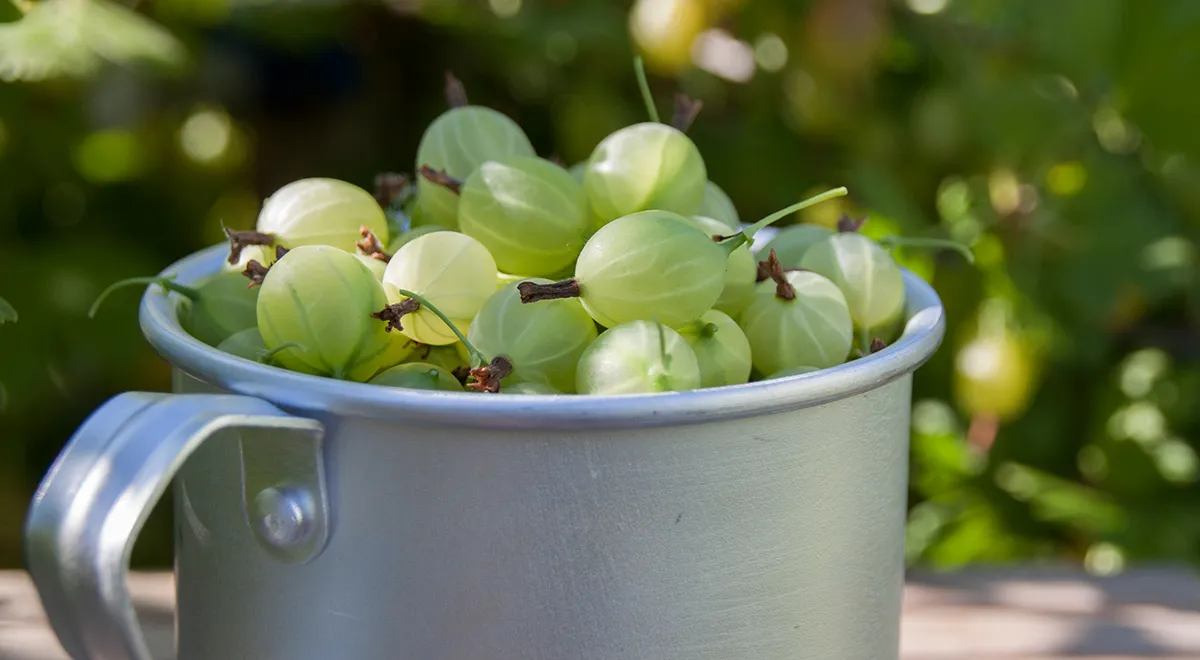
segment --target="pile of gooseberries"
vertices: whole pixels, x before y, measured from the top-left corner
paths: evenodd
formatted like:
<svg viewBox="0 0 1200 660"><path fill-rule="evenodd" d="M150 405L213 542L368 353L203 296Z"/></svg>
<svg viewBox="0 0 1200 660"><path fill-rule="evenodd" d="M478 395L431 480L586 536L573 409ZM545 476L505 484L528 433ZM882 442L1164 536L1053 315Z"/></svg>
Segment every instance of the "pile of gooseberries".
<svg viewBox="0 0 1200 660"><path fill-rule="evenodd" d="M844 217L837 230L806 224L784 228L755 255L750 248L758 231L801 209L848 193L844 187L830 190L744 225L733 202L709 177L700 151L686 132L701 105L680 95L671 123L659 122L640 63L636 69L651 120L623 128L602 139L588 160L571 168L538 156L519 124L495 110L469 104L460 82L447 76L450 108L431 122L420 141L412 176L381 174L374 195L351 182L311 177L287 184L265 200L254 231L227 231L230 248L225 268L202 283L188 287L167 278L137 278L113 285L154 284L179 295L181 324L196 338L230 355L297 372L394 388L515 394L641 394L727 386L827 369L883 349L899 334L906 311L902 271L885 246L857 232L860 223Z"/></svg>

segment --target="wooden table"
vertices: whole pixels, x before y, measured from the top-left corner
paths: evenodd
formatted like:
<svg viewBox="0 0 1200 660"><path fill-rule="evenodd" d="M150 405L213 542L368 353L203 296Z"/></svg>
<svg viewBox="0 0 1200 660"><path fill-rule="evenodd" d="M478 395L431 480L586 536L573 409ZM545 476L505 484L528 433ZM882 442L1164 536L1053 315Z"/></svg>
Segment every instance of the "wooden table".
<svg viewBox="0 0 1200 660"><path fill-rule="evenodd" d="M1084 658L1111 660L1142 657L1200 659L1200 579L1186 568L1139 568L1114 577L1096 578L1073 569L1033 568L970 571L942 574L912 573L906 592L902 632L903 660L972 660ZM0 572L0 660L63 660L67 657L50 631L33 588L24 572ZM172 659L173 615L173 584L171 574L133 574L129 582L156 658Z"/></svg>

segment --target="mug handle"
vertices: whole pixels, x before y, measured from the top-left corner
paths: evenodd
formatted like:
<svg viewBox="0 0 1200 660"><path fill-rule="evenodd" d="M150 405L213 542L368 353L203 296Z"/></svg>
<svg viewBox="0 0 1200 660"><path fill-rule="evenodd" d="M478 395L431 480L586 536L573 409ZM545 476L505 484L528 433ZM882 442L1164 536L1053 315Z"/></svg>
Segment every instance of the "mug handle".
<svg viewBox="0 0 1200 660"><path fill-rule="evenodd" d="M240 395L195 394L179 395L133 392L110 398L81 425L55 461L33 497L25 529L26 563L50 622L65 650L76 660L152 660L126 584L132 547L148 516L186 459L207 439L228 428L260 428L288 430L304 434L319 443L324 434L324 426L316 420L291 415L262 400Z"/></svg>

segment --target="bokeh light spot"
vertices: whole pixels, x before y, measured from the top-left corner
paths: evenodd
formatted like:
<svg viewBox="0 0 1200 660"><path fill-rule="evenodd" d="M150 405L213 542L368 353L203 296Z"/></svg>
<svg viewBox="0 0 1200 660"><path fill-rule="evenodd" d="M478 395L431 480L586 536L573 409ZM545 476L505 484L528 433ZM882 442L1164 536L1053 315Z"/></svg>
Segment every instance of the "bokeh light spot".
<svg viewBox="0 0 1200 660"><path fill-rule="evenodd" d="M776 72L782 70L787 63L789 55L787 45L778 35L771 33L765 33L756 40L754 46L754 55L759 67L768 72Z"/></svg>
<svg viewBox="0 0 1200 660"><path fill-rule="evenodd" d="M1113 154L1130 154L1140 145L1140 134L1136 128L1123 119L1115 109L1106 106L1097 110L1093 118L1093 127L1101 147Z"/></svg>
<svg viewBox="0 0 1200 660"><path fill-rule="evenodd" d="M195 162L202 164L210 164L219 160L227 151L231 143L232 123L228 115L221 111L206 109L196 111L184 121L179 133L180 145L186 155Z"/></svg>
<svg viewBox="0 0 1200 660"><path fill-rule="evenodd" d="M702 32L692 44L692 58L694 63L703 70L732 82L745 83L753 77L755 70L755 53L748 43L738 40L726 31L714 29Z"/></svg>
<svg viewBox="0 0 1200 660"><path fill-rule="evenodd" d="M1082 163L1074 162L1057 163L1048 170L1046 177L1046 185L1053 194L1063 197L1076 195L1082 190L1087 180L1087 172Z"/></svg>
<svg viewBox="0 0 1200 660"><path fill-rule="evenodd" d="M104 130L89 134L80 142L75 152L75 164L79 172L87 179L94 182L105 183L122 181L134 178L142 171L146 158L143 146L135 133L127 130Z"/></svg>
<svg viewBox="0 0 1200 660"><path fill-rule="evenodd" d="M1077 457L1077 463L1081 473L1090 480L1094 482L1104 481L1108 474L1108 461L1104 451L1095 445L1087 445L1080 450Z"/></svg>
<svg viewBox="0 0 1200 660"><path fill-rule="evenodd" d="M556 64L562 65L567 63L574 59L577 54L578 48L575 38L568 33L563 31L557 31L552 33L547 37L546 44L546 55L549 60Z"/></svg>
<svg viewBox="0 0 1200 660"><path fill-rule="evenodd" d="M949 0L907 0L907 5L911 11L924 15L933 15L941 12L945 10L949 4Z"/></svg>
<svg viewBox="0 0 1200 660"><path fill-rule="evenodd" d="M1131 354L1124 360L1119 373L1119 385L1122 392L1127 396L1133 399L1138 399L1148 395L1157 381L1165 374L1170 365L1170 358L1163 350L1150 348L1137 351Z"/></svg>
<svg viewBox="0 0 1200 660"><path fill-rule="evenodd" d="M1087 551L1084 562L1085 569L1092 574L1103 576L1110 576L1121 572L1125 565L1125 557L1123 551L1113 543L1101 542L1092 545Z"/></svg>
<svg viewBox="0 0 1200 660"><path fill-rule="evenodd" d="M1164 441L1155 448L1153 456L1159 472L1166 480L1180 484L1195 482L1200 464L1195 451L1190 445L1176 438L1172 438Z"/></svg>
<svg viewBox="0 0 1200 660"><path fill-rule="evenodd" d="M505 18L510 18L519 13L522 5L522 0L487 0L491 9L498 17Z"/></svg>
<svg viewBox="0 0 1200 660"><path fill-rule="evenodd" d="M920 434L929 435L942 435L956 432L956 416L950 405L943 401L934 399L927 399L917 402L914 406L912 412L912 421L914 429Z"/></svg>

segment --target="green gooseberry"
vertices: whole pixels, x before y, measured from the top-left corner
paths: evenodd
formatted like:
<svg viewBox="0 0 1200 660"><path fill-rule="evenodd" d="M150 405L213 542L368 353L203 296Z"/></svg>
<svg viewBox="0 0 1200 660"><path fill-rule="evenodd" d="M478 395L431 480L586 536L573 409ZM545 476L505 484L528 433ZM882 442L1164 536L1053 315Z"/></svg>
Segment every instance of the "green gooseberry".
<svg viewBox="0 0 1200 660"><path fill-rule="evenodd" d="M550 386L543 383L531 382L526 381L503 386L500 393L509 394L534 395L559 395L564 393Z"/></svg>
<svg viewBox="0 0 1200 660"><path fill-rule="evenodd" d="M781 370L767 377L767 379L780 379L814 372L819 370L817 367L799 366Z"/></svg>
<svg viewBox="0 0 1200 660"><path fill-rule="evenodd" d="M388 254L394 254L398 251L406 244L423 235L439 231L450 231L448 228L437 225L424 225L416 226L392 238L391 242L387 243L387 250Z"/></svg>
<svg viewBox="0 0 1200 660"><path fill-rule="evenodd" d="M679 329L679 333L693 349L699 364L701 379L701 387L717 387L745 383L749 381L752 365L751 347L745 333L729 315L715 309L707 312L691 324Z"/></svg>
<svg viewBox="0 0 1200 660"><path fill-rule="evenodd" d="M734 318L738 317L754 296L757 274L757 264L748 244L739 247L729 254L725 275L725 283L719 298L713 307ZM709 217L697 215L690 218L695 225L711 237L723 236L728 229L722 222Z"/></svg>
<svg viewBox="0 0 1200 660"><path fill-rule="evenodd" d="M220 351L249 360L258 362L268 350L256 326L235 333L220 343L216 348Z"/></svg>
<svg viewBox="0 0 1200 660"><path fill-rule="evenodd" d="M740 324L750 344L755 369L762 374L772 374L795 367L806 366L825 368L842 364L848 357L853 341L853 326L845 297L832 281L814 272L777 270L773 277L758 284L754 299L742 314Z"/></svg>
<svg viewBox="0 0 1200 660"><path fill-rule="evenodd" d="M692 140L680 130L662 123L646 122L622 128L601 141L589 159L584 184L590 206L601 225L640 211L654 210L667 211L685 216L696 214L703 201L707 177L704 161Z"/></svg>
<svg viewBox="0 0 1200 660"><path fill-rule="evenodd" d="M399 338L390 336L372 315L387 306L387 299L381 284L364 264L352 254L329 246L303 246L290 250L272 266L262 280L257 307L258 326L267 349L273 350L284 344L294 344L293 348L277 353L276 360L280 365L291 370L343 379L365 381L386 365L404 345Z"/></svg>
<svg viewBox="0 0 1200 660"><path fill-rule="evenodd" d="M760 251L760 255L768 255L772 249L776 251L776 256L784 268L798 268L806 252L814 245L834 235L833 231L821 225L807 224L799 224L782 228Z"/></svg>
<svg viewBox="0 0 1200 660"><path fill-rule="evenodd" d="M555 274L574 262L590 230L590 220L586 198L582 188L565 169L545 159L525 156L510 156L485 162L466 178L459 193L458 224L461 232L476 239L490 251L499 269L504 272L547 276Z"/></svg>
<svg viewBox="0 0 1200 660"><path fill-rule="evenodd" d="M387 217L376 199L364 189L344 181L327 178L308 178L292 182L281 188L267 198L258 217L256 231L273 237L276 244L288 249L311 245L326 245L353 253L363 227L370 229L382 244L387 244L389 237Z"/></svg>
<svg viewBox="0 0 1200 660"><path fill-rule="evenodd" d="M701 386L700 366L694 351L678 332L659 323L639 320L609 328L590 344L580 357L576 373L576 391L580 394L610 395L681 391L695 389Z"/></svg>
<svg viewBox="0 0 1200 660"><path fill-rule="evenodd" d="M511 155L536 156L535 152L527 136L517 123L500 112L481 106L453 107L433 121L423 134L417 150L416 169L426 166L460 180L467 178L484 162L502 159ZM420 211L422 223L457 229L458 194L418 176L417 207Z"/></svg>
<svg viewBox="0 0 1200 660"><path fill-rule="evenodd" d="M464 388L454 376L447 370L437 365L421 362L409 362L392 367L380 373L368 381L369 384L401 388L461 392Z"/></svg>
<svg viewBox="0 0 1200 660"><path fill-rule="evenodd" d="M712 181L708 181L705 186L704 196L701 204L695 215L711 218L725 225L727 230L722 233L726 234L738 231L741 226L740 217L732 201L724 191Z"/></svg>
<svg viewBox="0 0 1200 660"><path fill-rule="evenodd" d="M854 325L865 345L877 329L891 328L904 313L905 295L902 273L897 263L887 251L872 239L852 231L832 235L810 247L800 262L800 267L822 275L832 281L844 294Z"/></svg>
<svg viewBox="0 0 1200 660"><path fill-rule="evenodd" d="M578 299L571 298L552 300L536 305L522 304L517 284L510 284L493 293L483 305L472 322L468 334L469 341L485 355L506 357L512 364L514 369L505 382L537 382L547 384L562 392L574 392L576 366L582 353L597 336L597 327ZM547 284L552 281L545 279L533 279L534 283Z"/></svg>

